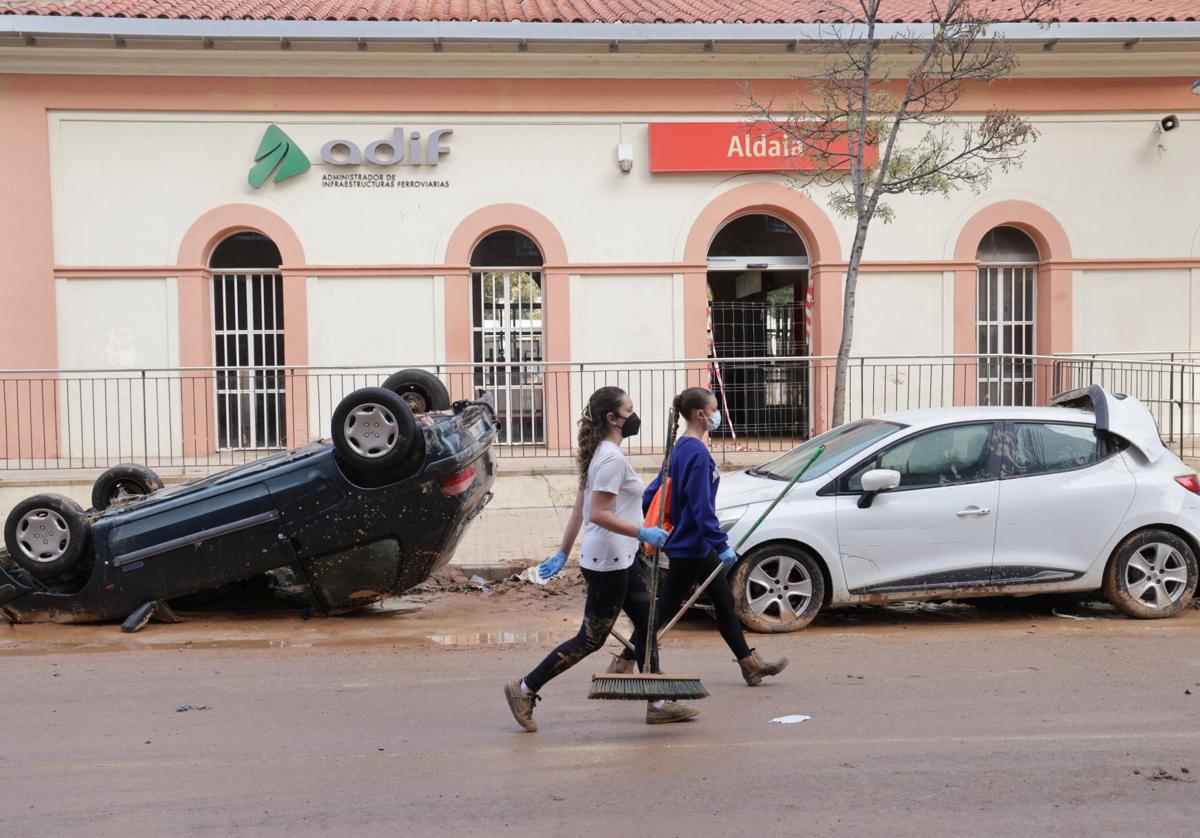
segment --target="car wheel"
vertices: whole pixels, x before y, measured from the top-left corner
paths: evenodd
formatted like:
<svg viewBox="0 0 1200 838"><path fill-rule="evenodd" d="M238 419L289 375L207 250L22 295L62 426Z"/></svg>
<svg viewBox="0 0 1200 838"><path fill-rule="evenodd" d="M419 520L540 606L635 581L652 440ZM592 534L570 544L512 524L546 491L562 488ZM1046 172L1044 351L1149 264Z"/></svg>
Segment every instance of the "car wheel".
<svg viewBox="0 0 1200 838"><path fill-rule="evenodd" d="M9 513L4 529L5 544L10 556L24 569L36 577L45 579L59 576L76 568L85 554L90 533L90 523L83 509L70 498L54 494L40 494L32 497L16 505Z"/></svg>
<svg viewBox="0 0 1200 838"><path fill-rule="evenodd" d="M799 630L811 623L823 605L825 593L824 577L816 559L807 550L789 545L769 545L753 551L735 566L732 575L732 583L738 617L746 628L760 633L779 633Z"/></svg>
<svg viewBox="0 0 1200 838"><path fill-rule="evenodd" d="M437 377L427 371L418 369L405 369L392 374L383 382L382 387L399 395L406 401L414 414L418 414L436 411L448 410L450 406L450 396L445 384Z"/></svg>
<svg viewBox="0 0 1200 838"><path fill-rule="evenodd" d="M387 389L371 387L355 391L345 397L334 411L331 430L335 448L344 461L355 468L366 471L382 471L405 463L418 432L414 416L407 403L402 397Z"/></svg>
<svg viewBox="0 0 1200 838"><path fill-rule="evenodd" d="M1198 578L1197 561L1194 553L1186 541L1173 533L1162 530L1148 530L1131 535L1117 547L1105 571L1103 590L1106 597L1114 606L1131 617L1148 619L1169 617L1177 613L1187 605L1196 591Z"/></svg>
<svg viewBox="0 0 1200 838"><path fill-rule="evenodd" d="M104 471L94 484L91 497L92 507L96 510L104 510L117 503L144 496L164 487L164 483L156 473L147 467L136 464L121 464Z"/></svg>

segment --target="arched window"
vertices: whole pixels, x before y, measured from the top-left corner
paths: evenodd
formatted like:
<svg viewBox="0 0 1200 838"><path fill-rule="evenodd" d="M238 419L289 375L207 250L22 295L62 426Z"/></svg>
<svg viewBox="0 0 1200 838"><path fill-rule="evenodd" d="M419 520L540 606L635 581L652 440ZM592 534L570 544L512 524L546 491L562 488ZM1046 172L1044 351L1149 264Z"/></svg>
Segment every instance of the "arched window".
<svg viewBox="0 0 1200 838"><path fill-rule="evenodd" d="M500 442L512 444L545 444L543 373L541 363L544 359L544 329L542 277L543 255L537 244L525 234L512 230L501 230L485 236L474 248L470 261L472 269L473 357L476 363L475 385L494 393L500 424Z"/></svg>
<svg viewBox="0 0 1200 838"><path fill-rule="evenodd" d="M218 445L219 449L268 449L286 447L285 384L282 368L284 353L283 295L280 251L270 239L254 231L228 235L211 253L214 364L217 369L215 399Z"/></svg>
<svg viewBox="0 0 1200 838"><path fill-rule="evenodd" d="M767 213L752 213L732 218L716 233L707 252L709 304L709 355L718 360L745 358L782 358L809 354L809 256L804 239L787 221ZM808 366L792 362L727 364L721 376L714 376L711 387L720 399L727 421L719 433L776 435L798 433L806 436L809 423Z"/></svg>
<svg viewBox="0 0 1200 838"><path fill-rule="evenodd" d="M1025 232L1013 226L997 226L984 236L977 250L977 350L980 356L978 380L978 401L986 405L1033 405L1035 364L1031 356L1035 354L1037 264L1040 258L1036 245Z"/></svg>

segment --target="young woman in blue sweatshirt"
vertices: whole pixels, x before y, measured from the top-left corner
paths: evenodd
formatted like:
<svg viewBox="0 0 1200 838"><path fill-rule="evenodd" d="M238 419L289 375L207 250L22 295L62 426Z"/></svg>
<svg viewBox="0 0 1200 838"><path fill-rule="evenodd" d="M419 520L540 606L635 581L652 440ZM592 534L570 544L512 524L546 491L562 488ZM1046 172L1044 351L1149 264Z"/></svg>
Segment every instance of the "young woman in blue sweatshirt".
<svg viewBox="0 0 1200 838"><path fill-rule="evenodd" d="M719 525L715 508L720 473L705 443L709 433L720 425L721 417L716 399L710 390L698 387L685 390L675 398L675 412L687 425L677 441L671 456L671 491L669 519L674 528L662 548L669 558L669 567L658 606L656 622L660 627L672 617L698 584L704 581L720 563L731 567L739 558ZM725 574L719 574L708 588L721 635L734 655L749 686L759 685L763 677L778 674L789 663L785 657L768 663L748 646L735 610L731 588ZM643 495L643 512L647 509L660 483L656 478Z"/></svg>

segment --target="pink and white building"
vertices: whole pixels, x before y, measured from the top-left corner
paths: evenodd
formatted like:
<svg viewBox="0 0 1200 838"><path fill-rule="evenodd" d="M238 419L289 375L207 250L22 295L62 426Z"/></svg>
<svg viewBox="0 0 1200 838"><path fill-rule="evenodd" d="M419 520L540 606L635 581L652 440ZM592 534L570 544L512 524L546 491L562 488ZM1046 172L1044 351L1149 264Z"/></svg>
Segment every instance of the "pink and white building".
<svg viewBox="0 0 1200 838"><path fill-rule="evenodd" d="M627 365L707 357L710 335L731 354L828 355L836 351L851 223L831 212L823 190L797 191L772 167L771 151L742 140L745 83L761 98L789 99L820 62L812 44L829 33L816 2L661 0L655 3L297 2L258 0L98 2L0 3L0 361L1 370L127 370L263 366L362 368L457 364ZM857 308L855 354L917 356L1008 352L1031 354L1200 350L1200 24L1193 0L1064 2L1061 23L1002 25L1021 57L1011 79L966 90L955 116L967 122L997 104L1027 115L1041 134L1018 170L997 175L985 193L957 192L947 200L900 198L895 223L874 226L867 246ZM267 418L204 436L219 447L280 443ZM185 436L213 422L185 404L164 433ZM58 429L39 444L44 455L62 446L63 417L38 415ZM896 1L897 19L920 22L923 3ZM510 392L512 416L532 408ZM811 301L811 333L803 326L805 298ZM1022 399L1019 380L1004 398Z"/></svg>

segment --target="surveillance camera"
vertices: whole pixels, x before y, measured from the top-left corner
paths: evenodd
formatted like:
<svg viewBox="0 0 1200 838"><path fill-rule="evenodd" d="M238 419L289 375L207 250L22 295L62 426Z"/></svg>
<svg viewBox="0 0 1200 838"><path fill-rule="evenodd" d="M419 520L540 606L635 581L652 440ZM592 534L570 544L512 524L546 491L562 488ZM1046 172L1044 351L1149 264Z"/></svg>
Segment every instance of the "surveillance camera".
<svg viewBox="0 0 1200 838"><path fill-rule="evenodd" d="M1177 115L1171 114L1161 118L1155 128L1155 132L1168 132L1174 130L1179 127L1179 120Z"/></svg>
<svg viewBox="0 0 1200 838"><path fill-rule="evenodd" d="M632 170L633 164L633 147L632 143L619 143L617 147L617 158L620 169L623 173L628 173Z"/></svg>

